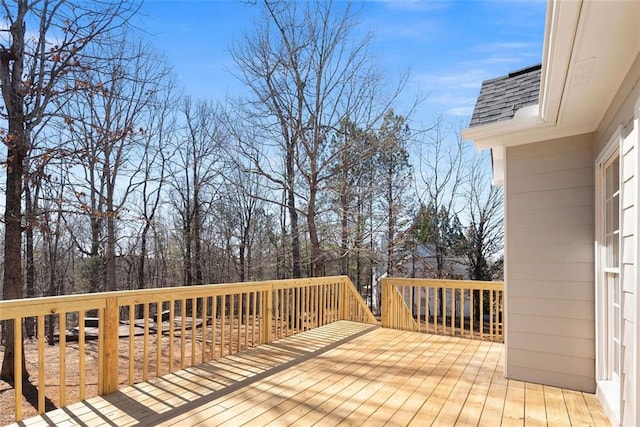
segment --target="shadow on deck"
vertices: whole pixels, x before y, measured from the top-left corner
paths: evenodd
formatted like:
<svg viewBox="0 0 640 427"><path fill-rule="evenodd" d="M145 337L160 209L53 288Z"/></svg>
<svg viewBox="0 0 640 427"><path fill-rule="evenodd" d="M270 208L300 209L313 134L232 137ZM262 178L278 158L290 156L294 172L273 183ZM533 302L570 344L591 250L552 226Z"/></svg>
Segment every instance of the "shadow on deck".
<svg viewBox="0 0 640 427"><path fill-rule="evenodd" d="M102 425L113 426L184 425L365 425L482 425L519 424L610 425L594 395L505 379L502 366L503 344L499 343L406 332L346 321L340 321L265 345L121 389L110 395L97 397L26 420L16 425Z"/></svg>

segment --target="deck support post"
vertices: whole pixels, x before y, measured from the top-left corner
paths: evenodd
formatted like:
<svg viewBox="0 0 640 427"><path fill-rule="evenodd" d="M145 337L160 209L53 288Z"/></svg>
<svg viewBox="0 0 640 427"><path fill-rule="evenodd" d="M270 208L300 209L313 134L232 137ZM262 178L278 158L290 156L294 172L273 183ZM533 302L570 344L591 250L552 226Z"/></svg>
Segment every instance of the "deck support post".
<svg viewBox="0 0 640 427"><path fill-rule="evenodd" d="M119 314L117 297L108 297L106 300L106 306L104 310L104 318L99 321L104 323L104 327L102 328L103 334L101 338L104 350L103 365L103 377L101 380L100 395L106 395L114 392L118 390L118 364Z"/></svg>

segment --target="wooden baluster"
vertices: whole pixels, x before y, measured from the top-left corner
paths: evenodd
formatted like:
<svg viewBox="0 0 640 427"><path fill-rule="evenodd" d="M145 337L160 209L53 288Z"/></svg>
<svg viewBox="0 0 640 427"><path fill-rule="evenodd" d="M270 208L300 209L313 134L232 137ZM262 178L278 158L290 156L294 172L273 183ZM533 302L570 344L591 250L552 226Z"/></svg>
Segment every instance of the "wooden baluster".
<svg viewBox="0 0 640 427"><path fill-rule="evenodd" d="M226 338L227 306L227 299L228 295L220 295L221 300L220 311L220 357L224 357L225 355Z"/></svg>
<svg viewBox="0 0 640 427"><path fill-rule="evenodd" d="M474 294L474 290L470 288L469 293L469 306L470 328L470 337L473 339L475 336L475 327L474 329L475 323L474 325L475 319L475 307L474 303L475 301Z"/></svg>
<svg viewBox="0 0 640 427"><path fill-rule="evenodd" d="M59 383L60 397L60 406L66 406L66 312L60 312L59 315L59 377L60 385Z"/></svg>
<svg viewBox="0 0 640 427"><path fill-rule="evenodd" d="M134 340L135 312L135 308L133 304L128 304L128 331L129 335L128 340L128 384L131 385L134 383L134 364L135 360L134 355ZM84 312L81 317L84 319ZM80 322L84 324L84 321Z"/></svg>
<svg viewBox="0 0 640 427"><path fill-rule="evenodd" d="M248 339L249 333L249 319L250 295L249 293L243 293L244 304L245 314L244 319L245 317L244 330L244 349L248 349L249 348L248 343L249 343Z"/></svg>
<svg viewBox="0 0 640 427"><path fill-rule="evenodd" d="M257 292L255 291L253 292L252 293L252 299L253 303L252 310L252 347L256 347L256 343L257 311Z"/></svg>
<svg viewBox="0 0 640 427"><path fill-rule="evenodd" d="M490 304L489 306L491 311L489 319L489 324L491 328L491 341L495 341L494 333L495 327L494 322L495 324L495 295L492 289L489 292L489 298Z"/></svg>
<svg viewBox="0 0 640 427"><path fill-rule="evenodd" d="M207 348L206 344L207 342L206 338L207 324L207 314L208 308L207 304L208 304L207 298L203 296L201 299L202 308L201 315L201 326L200 330L201 342L201 363L205 363L208 360L206 356Z"/></svg>
<svg viewBox="0 0 640 427"><path fill-rule="evenodd" d="M162 323L162 302L158 301L156 304L156 378L161 376L162 370L162 352L162 331L163 327Z"/></svg>
<svg viewBox="0 0 640 427"><path fill-rule="evenodd" d="M482 341L484 338L484 290L481 290L480 293L480 337Z"/></svg>
<svg viewBox="0 0 640 427"><path fill-rule="evenodd" d="M215 347L216 346L217 328L217 314L218 296L216 295L212 297L212 336L211 349L212 359L216 359L217 355Z"/></svg>
<svg viewBox="0 0 640 427"><path fill-rule="evenodd" d="M460 299L460 336L464 337L465 336L466 336L465 332L464 317L465 308L464 301L464 289L459 289Z"/></svg>
<svg viewBox="0 0 640 427"><path fill-rule="evenodd" d="M299 287L296 288L297 293L296 300L296 333L300 333L302 329L302 318L301 314L302 310L302 289Z"/></svg>
<svg viewBox="0 0 640 427"><path fill-rule="evenodd" d="M450 332L450 336L455 336L456 331L455 324L456 318L455 314L456 300L456 290L453 288L449 288L450 301L451 305L450 310L450 325L451 327Z"/></svg>
<svg viewBox="0 0 640 427"><path fill-rule="evenodd" d="M264 343L268 344L272 342L272 325L271 323L273 307L272 292L272 288L263 293L262 302L264 307L264 311L265 315L263 317L264 325L263 332L264 336L262 338Z"/></svg>
<svg viewBox="0 0 640 427"><path fill-rule="evenodd" d="M235 316L234 309L236 302L236 297L234 293L229 296L229 354L233 354L233 324L235 320Z"/></svg>
<svg viewBox="0 0 640 427"><path fill-rule="evenodd" d="M86 374L85 339L86 341L85 332L85 310L80 310L78 314L78 328L79 360L79 396L80 400L85 400L86 396Z"/></svg>
<svg viewBox="0 0 640 427"><path fill-rule="evenodd" d="M45 322L44 315L39 315L37 319L37 328L38 350L38 413L41 414L45 412L45 365L44 352L45 330Z"/></svg>
<svg viewBox="0 0 640 427"><path fill-rule="evenodd" d="M13 320L14 338L14 370L15 380L14 384L15 400L15 417L16 421L22 421L23 417L22 412L22 399L23 395L22 388L22 359L24 356L22 353L23 346L22 335L22 317L19 317Z"/></svg>
<svg viewBox="0 0 640 427"><path fill-rule="evenodd" d="M143 381L148 381L148 364L149 356L148 358L149 335L149 303L143 303L144 328L143 349Z"/></svg>
<svg viewBox="0 0 640 427"><path fill-rule="evenodd" d="M175 308L176 300L170 300L169 311L169 340L168 344L169 360L169 371L171 374L174 370L174 345L175 329L174 331L175 323Z"/></svg>
<svg viewBox="0 0 640 427"><path fill-rule="evenodd" d="M180 336L180 369L185 369L186 349L186 326L187 306L187 300L183 298L181 301L181 313Z"/></svg>
<svg viewBox="0 0 640 427"><path fill-rule="evenodd" d="M196 362L196 347L197 311L197 300L195 297L191 299L191 360L191 366L195 366Z"/></svg>
<svg viewBox="0 0 640 427"><path fill-rule="evenodd" d="M236 348L236 352L240 351L241 330L242 326L242 315L243 311L242 298L242 294L240 293L238 294L237 295L237 327Z"/></svg>

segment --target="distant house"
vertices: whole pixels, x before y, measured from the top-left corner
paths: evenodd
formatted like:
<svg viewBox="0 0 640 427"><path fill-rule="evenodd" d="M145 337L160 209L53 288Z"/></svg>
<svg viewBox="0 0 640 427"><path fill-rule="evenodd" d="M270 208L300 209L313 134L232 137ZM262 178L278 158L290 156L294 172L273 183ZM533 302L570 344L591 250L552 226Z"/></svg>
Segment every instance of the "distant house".
<svg viewBox="0 0 640 427"><path fill-rule="evenodd" d="M394 275L401 277L409 277L432 278L437 277L437 256L435 244L422 244L413 250L405 250L397 254L396 265L394 269ZM445 256L443 259L444 272L447 278L463 280L470 279L468 266L464 257L454 256Z"/></svg>
<svg viewBox="0 0 640 427"><path fill-rule="evenodd" d="M505 376L596 393L614 425L640 426L640 353L640 300L638 268L640 261L639 216L640 186L638 181L640 154L640 1L615 2L550 0L548 6L542 64L484 82L469 128L462 134L479 148L492 150L494 183L505 187L505 277L506 299Z"/></svg>

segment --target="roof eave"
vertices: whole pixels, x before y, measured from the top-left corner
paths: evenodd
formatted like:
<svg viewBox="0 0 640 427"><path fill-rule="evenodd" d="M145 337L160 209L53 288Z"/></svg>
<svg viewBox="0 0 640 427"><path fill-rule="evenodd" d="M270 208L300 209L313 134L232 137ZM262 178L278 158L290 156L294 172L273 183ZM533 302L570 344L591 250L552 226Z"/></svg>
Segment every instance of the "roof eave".
<svg viewBox="0 0 640 427"><path fill-rule="evenodd" d="M582 0L563 2L556 0L548 0L545 29L541 81L540 88L540 118L547 123L557 123L571 62L573 49L577 33L582 5Z"/></svg>
<svg viewBox="0 0 640 427"><path fill-rule="evenodd" d="M488 149L500 146L514 145L518 144L508 136L528 131L553 126L555 123L548 123L541 119L539 112L539 104L535 104L518 110L512 119L492 123L485 125L468 128L462 131L462 137L466 140L473 140L474 144L478 150Z"/></svg>

